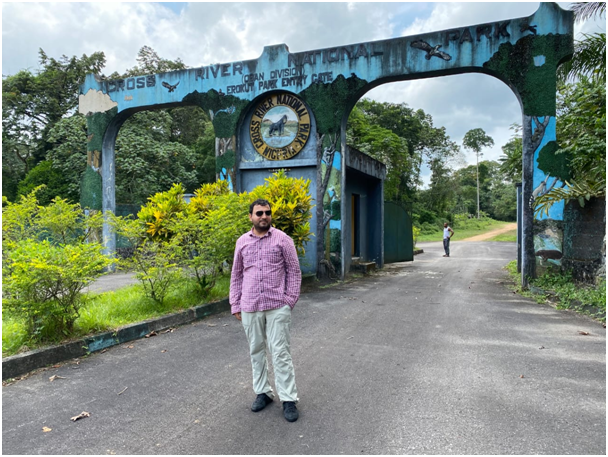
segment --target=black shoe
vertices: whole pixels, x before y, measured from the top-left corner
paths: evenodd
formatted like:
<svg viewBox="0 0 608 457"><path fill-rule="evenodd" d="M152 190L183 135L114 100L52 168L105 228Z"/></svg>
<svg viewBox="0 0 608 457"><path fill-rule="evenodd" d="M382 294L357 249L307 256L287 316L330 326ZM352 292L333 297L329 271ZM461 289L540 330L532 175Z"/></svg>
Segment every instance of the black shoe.
<svg viewBox="0 0 608 457"><path fill-rule="evenodd" d="M265 407L273 401L274 400L264 393L257 395L257 396L250 409L254 412L258 412L265 408Z"/></svg>
<svg viewBox="0 0 608 457"><path fill-rule="evenodd" d="M299 415L298 411L296 407L295 402L284 402L283 404L284 416L286 420L290 422L294 422L298 419Z"/></svg>

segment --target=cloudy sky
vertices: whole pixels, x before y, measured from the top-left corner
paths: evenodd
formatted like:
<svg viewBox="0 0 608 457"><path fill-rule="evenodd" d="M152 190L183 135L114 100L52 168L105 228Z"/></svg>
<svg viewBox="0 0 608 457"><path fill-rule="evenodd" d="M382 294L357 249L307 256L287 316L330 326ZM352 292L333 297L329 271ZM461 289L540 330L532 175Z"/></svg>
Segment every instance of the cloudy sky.
<svg viewBox="0 0 608 457"><path fill-rule="evenodd" d="M531 15L537 10L539 2L416 3L412 2L371 3L366 2L334 3L294 3L283 1L278 3L150 2L116 3L112 2L58 3L2 2L2 75L12 75L22 69L34 71L38 68L38 51L41 47L50 57L89 55L98 51L104 51L107 63L103 73L122 72L134 66L138 50L145 45L152 47L161 57L173 60L179 58L190 67L259 58L265 45L286 43L291 52L296 52L423 33ZM387 84L366 93L366 97L382 102L407 103L411 108L422 109L433 116L435 126L445 126L452 140L460 144L465 133L472 128L482 128L495 140L495 146L484 152L484 159L496 160L501 154L501 148L511 137L510 124L522 122L520 106L510 89L503 83L487 75L472 74ZM575 33L605 31L605 20L575 25ZM466 162L475 163L474 155L465 151ZM564 9L569 3L559 3Z"/></svg>

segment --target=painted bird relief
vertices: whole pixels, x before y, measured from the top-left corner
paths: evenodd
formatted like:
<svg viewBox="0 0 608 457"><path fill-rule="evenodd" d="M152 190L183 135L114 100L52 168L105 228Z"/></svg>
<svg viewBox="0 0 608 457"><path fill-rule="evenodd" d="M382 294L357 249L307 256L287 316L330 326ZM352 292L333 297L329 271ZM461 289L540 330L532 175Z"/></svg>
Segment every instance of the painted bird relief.
<svg viewBox="0 0 608 457"><path fill-rule="evenodd" d="M174 85L172 85L167 82L163 81L162 84L163 87L167 88L169 93L174 92L174 91L177 87L179 85L179 81Z"/></svg>
<svg viewBox="0 0 608 457"><path fill-rule="evenodd" d="M443 46L441 45L432 46L426 42L421 40L417 40L411 43L411 47L421 50L426 52L425 59L430 60L432 56L438 57L446 61L450 61L452 56L438 49Z"/></svg>

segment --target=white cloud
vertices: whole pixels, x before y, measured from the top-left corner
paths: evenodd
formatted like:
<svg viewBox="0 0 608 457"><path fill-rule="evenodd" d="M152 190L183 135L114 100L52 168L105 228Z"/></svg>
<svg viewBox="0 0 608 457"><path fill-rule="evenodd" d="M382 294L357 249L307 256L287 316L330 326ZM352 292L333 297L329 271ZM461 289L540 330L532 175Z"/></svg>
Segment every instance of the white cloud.
<svg viewBox="0 0 608 457"><path fill-rule="evenodd" d="M484 2L456 2L452 3L437 3L431 15L427 18L419 18L411 25L402 30L401 35L405 36L437 31L477 24L499 21L508 18L524 17L533 14L538 8L540 2L520 2L516 3Z"/></svg>

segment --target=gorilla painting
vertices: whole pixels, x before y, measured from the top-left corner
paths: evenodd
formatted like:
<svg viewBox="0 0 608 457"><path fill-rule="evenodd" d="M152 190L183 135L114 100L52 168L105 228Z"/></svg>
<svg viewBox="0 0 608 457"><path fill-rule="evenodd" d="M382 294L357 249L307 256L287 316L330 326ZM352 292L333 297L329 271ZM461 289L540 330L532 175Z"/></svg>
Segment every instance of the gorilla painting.
<svg viewBox="0 0 608 457"><path fill-rule="evenodd" d="M277 132L278 136L282 136L283 135L284 127L287 122L288 118L285 114L280 120L276 122L271 124L267 134L269 137L273 135L273 133Z"/></svg>

